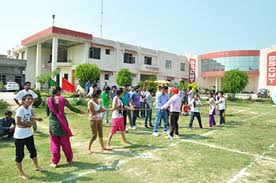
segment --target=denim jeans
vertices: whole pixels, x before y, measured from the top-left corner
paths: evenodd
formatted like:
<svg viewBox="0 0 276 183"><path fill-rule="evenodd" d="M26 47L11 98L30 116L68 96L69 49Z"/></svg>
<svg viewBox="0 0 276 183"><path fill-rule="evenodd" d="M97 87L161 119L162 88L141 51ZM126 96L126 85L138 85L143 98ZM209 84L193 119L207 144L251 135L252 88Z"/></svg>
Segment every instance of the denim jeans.
<svg viewBox="0 0 276 183"><path fill-rule="evenodd" d="M152 124L152 109L147 108L146 113L145 122L145 126L149 125L148 124L147 122L149 121L149 124Z"/></svg>
<svg viewBox="0 0 276 183"><path fill-rule="evenodd" d="M141 108L136 108L135 106L135 110L133 112L132 121L131 122L131 126L136 126L136 120L139 114L139 109Z"/></svg>
<svg viewBox="0 0 276 183"><path fill-rule="evenodd" d="M160 119L162 119L163 117L164 123L164 131L167 131L168 129L168 115L166 110L164 110L156 109L156 115L154 128L154 132L157 132L159 127Z"/></svg>
<svg viewBox="0 0 276 183"><path fill-rule="evenodd" d="M108 107L103 107L107 110L106 111L102 113L102 118L103 120L105 115L106 117L106 123L110 122L109 121L108 116Z"/></svg>
<svg viewBox="0 0 276 183"><path fill-rule="evenodd" d="M204 128L202 127L201 116L199 112L191 112L190 120L189 124L189 128L192 128L193 123L195 116L197 118L199 125L200 128Z"/></svg>
<svg viewBox="0 0 276 183"><path fill-rule="evenodd" d="M141 102L140 105L141 103L141 117L145 117L145 109L144 111L145 107L145 102Z"/></svg>
<svg viewBox="0 0 276 183"><path fill-rule="evenodd" d="M219 110L220 114L219 112L220 118L220 124L225 124L224 114L225 110L223 109L224 110Z"/></svg>

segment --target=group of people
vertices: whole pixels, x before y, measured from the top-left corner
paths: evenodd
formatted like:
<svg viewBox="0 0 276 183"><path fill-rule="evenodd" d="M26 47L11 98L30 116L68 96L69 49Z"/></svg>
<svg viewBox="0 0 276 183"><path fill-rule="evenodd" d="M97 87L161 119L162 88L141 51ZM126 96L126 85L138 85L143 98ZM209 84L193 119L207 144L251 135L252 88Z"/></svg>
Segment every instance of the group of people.
<svg viewBox="0 0 276 183"><path fill-rule="evenodd" d="M103 92L94 84L88 93L88 119L91 132L91 137L88 144L88 152L92 153L91 146L98 136L102 150L111 150L111 142L113 135L120 131L123 144L131 144L127 141L125 133L127 129L127 117L131 129L136 130L136 121L138 117L144 117L144 125L146 128L153 127L153 137L159 136L158 132L162 119L164 124L163 131L169 139L179 138L178 122L182 107L187 105L190 109L190 116L189 129L191 129L195 116L198 120L200 128L202 128L201 118L199 108L201 105L199 94L195 93L190 89L186 93L185 89L180 91L176 88L172 88L170 93L167 86L159 86L155 96L156 117L154 124L152 123L153 93L152 88L148 91L144 88L136 86L118 88L114 85L111 89L107 84L103 89ZM22 168L22 161L24 157L24 146L26 146L30 154L30 157L33 161L37 171L43 170L39 165L37 159L37 152L35 146L32 130L37 131L37 127L36 122L42 121L42 118L36 117L32 110L32 106L37 96L30 88L31 82L26 82L23 90L16 95L15 100L19 107L16 112L15 120L11 120L12 113L9 110L5 115L5 123L14 124L16 127L0 128L10 135L14 132L13 136L15 140L16 156L15 160L21 177L24 179L28 178ZM68 100L61 95L62 90L59 86L52 89L52 95L45 101L49 125L50 142L52 157L51 167L57 167L60 160L60 147L64 152L68 163L73 163L73 152L71 147L70 138L72 135L64 110L65 106L74 112L84 114L84 111L78 109L72 106ZM224 115L225 107L225 99L222 92L218 92L216 97L209 93L209 99L207 103L210 107L209 116L209 123L210 127L215 126L215 120L214 116L217 110L216 105L219 105L220 123L225 123ZM109 119L108 115L109 111L112 112L111 122L111 126L106 145L103 143L103 119L109 124ZM110 102L112 107L110 108Z"/></svg>

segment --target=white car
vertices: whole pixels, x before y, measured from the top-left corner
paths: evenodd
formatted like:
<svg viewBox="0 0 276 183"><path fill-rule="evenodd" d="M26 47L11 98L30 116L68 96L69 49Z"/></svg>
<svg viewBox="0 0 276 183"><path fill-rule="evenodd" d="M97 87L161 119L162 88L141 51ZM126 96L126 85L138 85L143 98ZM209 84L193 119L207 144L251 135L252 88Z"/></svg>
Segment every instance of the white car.
<svg viewBox="0 0 276 183"><path fill-rule="evenodd" d="M7 82L5 86L4 87L6 91L18 91L19 90L19 86L18 83L14 82Z"/></svg>

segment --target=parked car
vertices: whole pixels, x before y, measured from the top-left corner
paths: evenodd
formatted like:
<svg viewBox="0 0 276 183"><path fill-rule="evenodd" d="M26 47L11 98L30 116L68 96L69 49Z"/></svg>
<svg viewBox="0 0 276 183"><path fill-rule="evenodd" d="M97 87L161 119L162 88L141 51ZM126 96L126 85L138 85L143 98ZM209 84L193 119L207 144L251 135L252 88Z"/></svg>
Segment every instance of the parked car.
<svg viewBox="0 0 276 183"><path fill-rule="evenodd" d="M14 82L7 82L5 86L4 87L5 91L18 91L20 89L18 83Z"/></svg>
<svg viewBox="0 0 276 183"><path fill-rule="evenodd" d="M259 89L257 94L258 98L269 98L270 97L270 93L269 90L265 89Z"/></svg>

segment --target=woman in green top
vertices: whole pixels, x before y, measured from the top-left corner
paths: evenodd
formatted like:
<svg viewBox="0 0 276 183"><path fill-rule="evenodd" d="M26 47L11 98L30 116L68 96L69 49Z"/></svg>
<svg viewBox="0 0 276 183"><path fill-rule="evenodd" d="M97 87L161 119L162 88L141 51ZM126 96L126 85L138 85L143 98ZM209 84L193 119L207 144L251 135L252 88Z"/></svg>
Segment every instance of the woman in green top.
<svg viewBox="0 0 276 183"><path fill-rule="evenodd" d="M73 153L71 147L70 138L72 135L71 131L68 124L68 120L66 118L64 111L64 106L68 107L71 111L78 113L83 114L84 112L70 105L69 101L62 96L60 96L61 94L61 89L60 87L56 87L52 92L52 96L47 99L46 108L47 114L49 117L49 121L51 145L52 158L52 162L51 166L56 167L60 160L60 146L62 146L62 148L66 157L68 163L72 163L73 157Z"/></svg>
<svg viewBox="0 0 276 183"><path fill-rule="evenodd" d="M102 92L101 97L102 102L101 100L102 106L105 110L106 108L105 112L102 113L102 119L104 119L105 114L106 116L106 123L108 123L109 122L108 115L109 102L110 98L109 94L110 90L110 87L108 86L104 88L104 92Z"/></svg>

